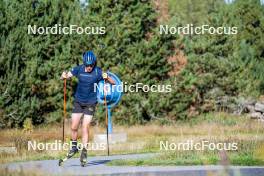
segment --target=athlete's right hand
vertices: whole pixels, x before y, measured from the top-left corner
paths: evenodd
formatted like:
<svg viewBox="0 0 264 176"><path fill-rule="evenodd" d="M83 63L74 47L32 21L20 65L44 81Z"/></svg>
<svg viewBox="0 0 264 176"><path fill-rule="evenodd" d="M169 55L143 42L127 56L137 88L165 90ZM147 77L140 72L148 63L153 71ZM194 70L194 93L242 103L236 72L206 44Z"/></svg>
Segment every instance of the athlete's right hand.
<svg viewBox="0 0 264 176"><path fill-rule="evenodd" d="M64 71L61 76L60 79L67 79L68 77L68 73L65 71Z"/></svg>

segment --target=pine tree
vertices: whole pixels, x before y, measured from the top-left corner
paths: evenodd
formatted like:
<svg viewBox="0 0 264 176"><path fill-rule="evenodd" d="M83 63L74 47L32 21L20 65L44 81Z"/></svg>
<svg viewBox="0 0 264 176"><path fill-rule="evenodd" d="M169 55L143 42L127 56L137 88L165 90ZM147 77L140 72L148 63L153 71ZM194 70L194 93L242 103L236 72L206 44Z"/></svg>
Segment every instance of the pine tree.
<svg viewBox="0 0 264 176"><path fill-rule="evenodd" d="M224 5L211 10L208 16L208 25L216 27L222 26L229 27L234 26L238 28L238 34L234 35L211 35L209 34L186 37L184 42L185 48L185 52L188 58L188 64L177 77L175 83L176 90L166 98L171 104L165 104L158 108L165 109L168 114L175 118L185 118L193 114L192 111L201 112L205 112L215 110L215 103L223 97L229 97L231 100L240 96L251 96L255 97L263 92L263 71L260 70L263 68L263 25L263 9L257 0L247 1L238 0L230 5Z"/></svg>
<svg viewBox="0 0 264 176"><path fill-rule="evenodd" d="M88 38L82 38L88 42L86 48L95 49L99 59L98 65L103 67L104 70L109 69L120 76L123 82L127 82L129 84L141 83L149 85L158 84L167 79L170 66L167 62L167 57L173 53L172 51L173 45L172 40L175 39L171 36L162 36L158 34L157 27L157 16L151 3L134 0L124 1L110 1L105 0L101 1L89 1L89 4L85 12L87 15L84 21L84 25L93 24L102 25L106 26L106 34L102 35L94 35ZM146 105L158 102L153 102L149 99L150 93L145 93L141 91L137 93L125 93L122 99L122 101L115 113L115 120L119 123L142 123L146 119L150 120L152 112ZM102 50L98 45L102 45L106 47ZM98 117L104 117L99 112Z"/></svg>
<svg viewBox="0 0 264 176"><path fill-rule="evenodd" d="M31 118L34 124L38 124L44 122L45 116L49 113L55 112L61 110L62 84L58 79L62 70L67 69L74 63L72 59L79 55L80 51L75 50L71 51L71 37L64 35L53 35L49 34L45 35L32 34L28 34L28 25L35 25L38 27L43 27L52 26L58 23L67 26L72 22L78 22L79 4L74 3L70 0L66 1L22 1L24 2L12 1L1 1L1 7L3 7L1 22L1 66L0 70L1 74L1 108L3 112L1 119L1 127L8 126L21 126L25 118ZM74 13L77 15L70 15Z"/></svg>
<svg viewBox="0 0 264 176"><path fill-rule="evenodd" d="M134 0L124 1L112 1L104 0L100 1L90 0L87 6L82 6L77 2L69 0L63 1L31 1L27 0L22 2L14 1L1 1L1 44L1 66L0 70L1 74L1 94L0 98L1 120L1 127L8 126L21 126L26 118L31 118L34 124L53 121L61 119L63 84L58 78L63 70L68 70L81 60L82 52L93 49L98 57L98 65L105 70L109 69L115 73L119 74L122 80L132 84L137 82L141 82L145 84L155 84L163 80L168 78L167 73L170 66L167 64L166 57L171 54L172 42L172 37L159 36L156 31L156 14L151 3ZM99 27L103 26L107 29L105 35L54 35L50 34L44 35L39 35L27 34L27 25L31 25L51 27L58 23L62 26L68 26L72 24L84 27ZM131 123L140 122L145 111L142 106L142 102L148 101L148 95L142 92L137 94L126 94L116 114L117 120L122 118L129 115Z"/></svg>

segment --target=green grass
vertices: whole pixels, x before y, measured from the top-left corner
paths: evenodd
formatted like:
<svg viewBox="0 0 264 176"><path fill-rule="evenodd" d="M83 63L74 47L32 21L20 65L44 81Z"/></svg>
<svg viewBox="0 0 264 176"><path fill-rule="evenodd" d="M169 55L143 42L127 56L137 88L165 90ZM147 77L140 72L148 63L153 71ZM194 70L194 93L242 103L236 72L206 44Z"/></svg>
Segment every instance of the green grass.
<svg viewBox="0 0 264 176"><path fill-rule="evenodd" d="M133 160L115 160L108 163L107 165L112 166L159 166L163 166L192 165L217 165L219 160L217 157L211 156L212 157L208 157L206 164L203 159L199 158L176 158L173 160L161 160L158 158L145 159ZM239 156L241 157L230 158L231 160L231 165L258 166L256 165L262 166L264 165L264 161L262 160L252 158L254 157L246 156Z"/></svg>
<svg viewBox="0 0 264 176"><path fill-rule="evenodd" d="M153 142L150 146L158 152L162 152L159 155L152 158L129 160L117 160L109 162L108 165L132 165L130 166L148 165L152 166L159 165L212 165L223 164L232 165L243 165L248 166L259 165L264 166L264 146L263 129L261 126L263 125L244 116L236 116L223 113L210 113L201 115L191 121L181 122L182 129L177 129L181 135L175 136L178 134L167 134L163 139L162 136L154 138ZM227 151L225 152L216 150L212 151L206 150L202 151L192 150L185 151L181 150L172 150L168 151L164 150L159 151L159 145L157 141L161 140L178 143L178 141L192 139L197 137L199 139L195 141L207 140L213 143L223 142L224 143L237 143L238 149L234 151Z"/></svg>
<svg viewBox="0 0 264 176"><path fill-rule="evenodd" d="M182 155L172 155L169 157L164 157L168 155L169 154L162 154L159 156L154 157L145 159L123 160L114 160L108 163L108 165L113 166L117 166L115 165L122 166L126 165L131 166L164 166L185 165L215 165L222 164L221 161L220 157L216 154L190 154L192 153L186 154L186 153ZM255 157L251 154L230 154L228 157L228 164L234 165L249 166L258 166L256 165L262 166L264 165L264 161L263 159L259 159Z"/></svg>

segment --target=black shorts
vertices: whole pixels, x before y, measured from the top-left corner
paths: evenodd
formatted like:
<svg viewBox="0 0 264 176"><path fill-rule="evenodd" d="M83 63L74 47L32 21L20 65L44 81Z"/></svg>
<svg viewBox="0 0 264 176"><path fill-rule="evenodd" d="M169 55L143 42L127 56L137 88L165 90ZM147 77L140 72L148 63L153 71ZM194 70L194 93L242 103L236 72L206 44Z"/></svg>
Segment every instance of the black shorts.
<svg viewBox="0 0 264 176"><path fill-rule="evenodd" d="M84 104L80 102L76 101L74 101L73 108L73 113L83 113L85 115L92 115L93 117L95 110L96 104Z"/></svg>

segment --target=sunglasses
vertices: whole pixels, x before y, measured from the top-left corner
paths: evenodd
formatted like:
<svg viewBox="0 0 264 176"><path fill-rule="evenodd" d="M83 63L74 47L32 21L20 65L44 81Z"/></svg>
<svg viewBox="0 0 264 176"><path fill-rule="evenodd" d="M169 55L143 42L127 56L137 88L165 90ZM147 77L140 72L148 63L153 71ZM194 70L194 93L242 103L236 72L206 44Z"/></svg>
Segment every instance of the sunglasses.
<svg viewBox="0 0 264 176"><path fill-rule="evenodd" d="M91 64L87 64L89 65L86 65L86 67L93 67L95 65Z"/></svg>

